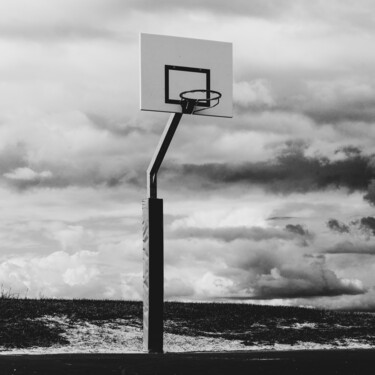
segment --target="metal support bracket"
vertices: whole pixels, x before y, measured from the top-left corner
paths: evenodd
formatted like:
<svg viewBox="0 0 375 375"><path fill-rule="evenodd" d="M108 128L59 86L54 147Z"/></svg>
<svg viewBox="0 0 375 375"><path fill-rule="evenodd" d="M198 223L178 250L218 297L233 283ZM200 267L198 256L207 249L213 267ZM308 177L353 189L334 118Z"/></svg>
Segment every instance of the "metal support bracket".
<svg viewBox="0 0 375 375"><path fill-rule="evenodd" d="M157 198L157 174L166 153L179 123L182 117L183 113L174 113L171 114L154 154L147 170L147 190L149 198Z"/></svg>

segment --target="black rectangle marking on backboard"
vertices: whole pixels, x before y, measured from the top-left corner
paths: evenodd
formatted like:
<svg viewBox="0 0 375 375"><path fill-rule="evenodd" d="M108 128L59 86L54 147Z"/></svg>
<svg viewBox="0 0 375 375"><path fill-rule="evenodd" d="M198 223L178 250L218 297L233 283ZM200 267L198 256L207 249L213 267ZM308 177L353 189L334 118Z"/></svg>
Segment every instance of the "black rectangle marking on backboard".
<svg viewBox="0 0 375 375"><path fill-rule="evenodd" d="M170 65L165 65L165 103L174 104L181 104L181 98L170 98L170 71L173 70L188 72L206 74L206 88L207 92L206 97L209 100L210 98L210 86L211 84L210 69L197 68L180 66ZM210 105L208 100L207 102L199 102L199 106L207 107L211 106ZM195 89L202 89L200 86Z"/></svg>

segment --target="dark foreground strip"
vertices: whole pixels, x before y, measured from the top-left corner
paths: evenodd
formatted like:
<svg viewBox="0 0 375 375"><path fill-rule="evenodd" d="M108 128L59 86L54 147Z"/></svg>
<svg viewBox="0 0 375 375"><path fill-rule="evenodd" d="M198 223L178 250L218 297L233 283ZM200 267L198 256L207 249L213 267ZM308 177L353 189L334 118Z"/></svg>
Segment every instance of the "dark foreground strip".
<svg viewBox="0 0 375 375"><path fill-rule="evenodd" d="M155 354L72 354L50 355L0 355L0 375L60 375L64 374L83 375L105 375L109 374L128 375L186 375L211 374L215 375L228 374L232 375L243 374L254 374L258 375L273 374L292 374L305 375L316 374L320 375L327 374L347 374L354 375L365 374L367 369L375 369L375 350L328 350L306 351L288 351L233 353L179 353Z"/></svg>

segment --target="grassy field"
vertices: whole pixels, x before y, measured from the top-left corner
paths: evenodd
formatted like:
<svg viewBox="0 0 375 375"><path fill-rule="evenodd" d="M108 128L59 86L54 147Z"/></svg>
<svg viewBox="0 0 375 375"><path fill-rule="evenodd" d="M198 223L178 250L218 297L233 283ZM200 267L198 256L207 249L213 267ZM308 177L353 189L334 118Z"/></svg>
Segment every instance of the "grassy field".
<svg viewBox="0 0 375 375"><path fill-rule="evenodd" d="M285 344L292 345L303 342L344 346L354 342L372 347L375 347L375 314L367 313L340 312L292 307L274 307L243 304L187 303L165 302L165 332L186 337L205 337L214 339L239 340L244 346ZM0 298L0 346L5 350L13 348L49 347L53 345L68 345L69 341L64 333L67 327L79 324L88 324L99 327L120 319L123 327L142 328L142 302L99 300L68 300L5 298ZM43 320L47 317L64 317L66 324L62 325L57 321Z"/></svg>

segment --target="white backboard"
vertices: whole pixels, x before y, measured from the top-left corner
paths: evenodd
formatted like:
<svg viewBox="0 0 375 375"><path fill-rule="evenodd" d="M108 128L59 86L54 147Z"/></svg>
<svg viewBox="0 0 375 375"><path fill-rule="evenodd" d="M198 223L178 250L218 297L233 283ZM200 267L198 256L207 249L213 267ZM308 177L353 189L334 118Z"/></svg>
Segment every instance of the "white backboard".
<svg viewBox="0 0 375 375"><path fill-rule="evenodd" d="M178 113L182 112L179 94L185 91L200 89L208 89L220 92L222 96L218 105L212 108L206 108L209 101L196 108L205 109L196 113L198 115L225 117L233 117L233 82L232 43L150 34L140 34L141 62L141 110Z"/></svg>

